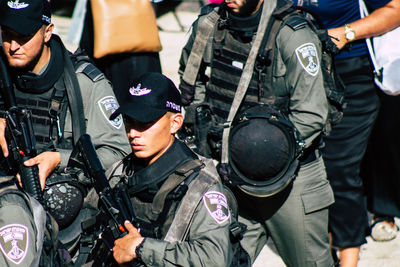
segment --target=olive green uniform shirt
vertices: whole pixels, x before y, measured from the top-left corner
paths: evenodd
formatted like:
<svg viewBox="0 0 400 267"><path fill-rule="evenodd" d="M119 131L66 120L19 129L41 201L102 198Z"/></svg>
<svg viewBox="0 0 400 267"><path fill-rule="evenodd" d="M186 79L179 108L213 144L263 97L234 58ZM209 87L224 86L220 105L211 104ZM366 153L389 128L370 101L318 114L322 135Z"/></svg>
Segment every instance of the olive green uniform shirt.
<svg viewBox="0 0 400 267"><path fill-rule="evenodd" d="M87 134L89 134L96 149L96 151L105 169L109 168L114 162L118 161L131 152L131 149L126 134L123 122L121 116L112 121L108 119L114 110L118 108L118 104L113 92L111 84L108 80L104 78L97 81L93 81L83 73L78 73L77 76L81 91L84 109L83 112L85 118ZM68 109L65 123L64 134L64 138L72 138L72 126L70 109ZM60 169L66 168L72 150L57 149L61 154L61 159Z"/></svg>

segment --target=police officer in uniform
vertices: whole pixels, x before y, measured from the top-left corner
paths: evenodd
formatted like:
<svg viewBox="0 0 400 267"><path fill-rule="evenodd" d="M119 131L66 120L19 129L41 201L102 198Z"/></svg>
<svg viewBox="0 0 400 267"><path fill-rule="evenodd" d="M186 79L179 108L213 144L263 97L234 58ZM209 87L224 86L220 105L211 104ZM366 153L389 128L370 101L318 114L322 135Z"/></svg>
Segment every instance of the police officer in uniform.
<svg viewBox="0 0 400 267"><path fill-rule="evenodd" d="M127 133L133 152L123 160L123 173L120 180L127 184L130 196L140 229L135 228L129 221L124 224L130 233L115 241L113 252L115 260L120 264L139 260L146 266L231 266L232 254L229 228L232 218L223 188L215 168L201 160L183 143L174 136L183 123L180 94L171 80L159 73L149 73L141 76L137 85L130 88L128 94L121 103L121 107L112 115L111 120L122 113Z"/></svg>
<svg viewBox="0 0 400 267"><path fill-rule="evenodd" d="M11 176L5 177L0 177L0 260L0 266L64 266L70 259L67 252L65 258L57 253L58 248L57 235L58 227L54 220L46 212L41 204L35 199L16 186L16 178ZM42 244L47 243L47 247Z"/></svg>
<svg viewBox="0 0 400 267"><path fill-rule="evenodd" d="M74 170L74 176L68 166L69 158L75 143L82 133L89 133L93 138L95 147L104 166L108 167L125 156L129 153L129 146L121 117L117 117L111 121L107 119L118 107L110 82L105 79L103 74L81 54L71 54L64 46L60 38L52 33L54 26L51 22L50 3L46 0L27 0L22 2L17 0L0 1L0 23L2 32L2 45L10 68L11 76L16 86L15 92L17 105L31 110L33 127L36 139L37 156L25 162L26 166L38 166L41 186L45 189L44 194L47 209L56 220L61 230L68 230L65 234L69 239L73 234L68 229L78 216L90 184L81 174L79 170ZM5 110L4 101L0 106L0 111L3 117L0 121L0 143L4 158L8 157L9 153L4 133L6 126L4 118ZM1 171L10 175L16 175L6 169L2 167Z"/></svg>
<svg viewBox="0 0 400 267"><path fill-rule="evenodd" d="M254 262L267 240L271 236L280 255L287 266L333 266L333 261L329 249L328 226L328 207L334 202L332 191L327 179L323 161L319 153L320 137L328 116L328 107L320 64L321 60L321 43L316 35L301 16L294 16L284 22L280 28L271 30L263 39L270 40L274 30L278 31L270 49L274 49L274 58L256 58L246 95L237 114L243 114L248 108L262 103L271 105L285 115L305 143L303 154L299 159L299 164L293 179L289 179L273 194L264 195L258 190L244 190L242 184L233 188L239 203L239 219L247 225L247 230L241 243ZM273 15L269 17L268 21L283 9L291 6L289 2L278 0L227 0L220 5L203 8L199 18L194 22L191 35L183 49L180 61L181 84L182 98L184 105L203 101L209 105L217 123L222 124L226 121L247 60L251 56L250 51L255 41L265 5L272 5ZM275 147L253 146L253 151L238 151L240 160L236 162L250 172L256 172L266 166L272 166L269 159L276 160L277 156L281 157L281 143L275 143ZM259 123L254 124L262 128L249 127L234 141L229 144L231 151L251 146L251 141L257 139L268 140L273 137L265 123ZM197 36L209 30L207 26L216 13L218 17L212 29L199 65L195 85L189 83L184 78L194 76L186 71L191 66L191 54L200 55L196 49ZM232 166L228 171L219 167L221 176L227 175L230 184L232 176L239 175ZM270 77L266 74L264 67L272 67L272 73ZM241 121L250 122L249 117L244 116ZM260 183L254 179L247 177L250 182ZM263 136L259 129L265 129Z"/></svg>

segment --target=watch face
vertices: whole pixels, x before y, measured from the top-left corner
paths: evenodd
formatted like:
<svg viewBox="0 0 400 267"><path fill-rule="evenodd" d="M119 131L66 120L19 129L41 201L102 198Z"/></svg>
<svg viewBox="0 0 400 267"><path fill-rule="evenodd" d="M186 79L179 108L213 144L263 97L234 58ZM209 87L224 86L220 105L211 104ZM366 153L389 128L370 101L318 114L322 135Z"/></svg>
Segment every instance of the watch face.
<svg viewBox="0 0 400 267"><path fill-rule="evenodd" d="M349 40L353 40L355 37L355 33L352 31L348 32L346 34L346 39Z"/></svg>
<svg viewBox="0 0 400 267"><path fill-rule="evenodd" d="M354 32L352 31L348 31L350 32L346 32L346 39L349 40L354 40L354 39L356 36Z"/></svg>

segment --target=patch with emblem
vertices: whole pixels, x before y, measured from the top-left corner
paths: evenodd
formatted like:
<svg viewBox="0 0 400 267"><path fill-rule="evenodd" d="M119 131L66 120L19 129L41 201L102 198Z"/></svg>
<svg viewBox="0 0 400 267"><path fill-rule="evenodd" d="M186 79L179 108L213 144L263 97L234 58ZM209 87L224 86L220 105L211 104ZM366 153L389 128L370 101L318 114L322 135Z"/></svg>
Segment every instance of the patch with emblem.
<svg viewBox="0 0 400 267"><path fill-rule="evenodd" d="M312 43L306 43L295 49L298 60L303 68L306 72L313 76L317 75L319 71L319 61L316 48L314 44Z"/></svg>
<svg viewBox="0 0 400 267"><path fill-rule="evenodd" d="M220 192L214 191L209 191L203 195L203 201L205 206L207 210L211 216L218 224L222 224L230 218L230 213L225 195Z"/></svg>
<svg viewBox="0 0 400 267"><path fill-rule="evenodd" d="M25 257L29 247L29 234L28 229L26 226L19 224L9 224L0 228L0 248L2 252L7 258L7 259L16 264L20 264Z"/></svg>
<svg viewBox="0 0 400 267"><path fill-rule="evenodd" d="M117 129L120 129L123 123L122 117L121 115L117 116L114 120L109 120L109 118L113 112L117 110L119 106L114 96L106 96L98 101L98 104L100 109L102 113L110 124Z"/></svg>

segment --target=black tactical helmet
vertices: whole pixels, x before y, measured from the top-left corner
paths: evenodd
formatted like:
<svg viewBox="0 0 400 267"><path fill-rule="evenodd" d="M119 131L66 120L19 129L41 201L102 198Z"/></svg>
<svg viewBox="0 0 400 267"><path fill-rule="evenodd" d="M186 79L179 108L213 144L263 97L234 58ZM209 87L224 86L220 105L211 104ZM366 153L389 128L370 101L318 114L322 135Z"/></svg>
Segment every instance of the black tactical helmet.
<svg viewBox="0 0 400 267"><path fill-rule="evenodd" d="M299 163L298 158L301 152L303 144L300 140L293 124L275 109L268 105L262 104L248 109L237 117L233 123L229 139L229 164L239 180L238 187L247 194L258 197L267 197L276 194L285 188L293 179L298 168Z"/></svg>

